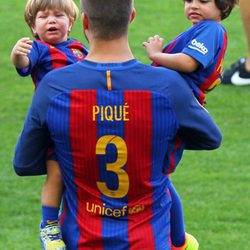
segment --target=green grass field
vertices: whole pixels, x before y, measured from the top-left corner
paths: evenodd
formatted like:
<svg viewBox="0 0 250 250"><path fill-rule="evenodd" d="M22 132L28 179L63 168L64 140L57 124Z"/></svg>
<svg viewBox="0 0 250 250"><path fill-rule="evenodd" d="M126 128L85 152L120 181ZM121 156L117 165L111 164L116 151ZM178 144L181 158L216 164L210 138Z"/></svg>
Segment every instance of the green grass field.
<svg viewBox="0 0 250 250"><path fill-rule="evenodd" d="M173 176L173 181L183 201L185 216L186 230L196 236L200 244L200 250L249 250L250 206L250 157L250 87L220 86L207 96L207 108L210 112L220 127L223 134L223 143L220 149L213 151L185 152L183 159L176 172ZM19 177L15 175L12 166L12 160L14 148L33 94L33 84L29 77L23 78L19 77L10 62L9 57L12 47L20 37L30 36L30 32L23 19L23 10L25 2L16 0L6 1L0 0L0 27L2 42L0 46L0 181L0 249L13 250L36 250L41 248L38 237L40 218L40 191L45 177ZM155 1L145 0L141 1L137 0L135 4L137 11L137 16L130 30L130 43L135 56L144 63L149 63L141 43L150 35L158 34L164 37L167 42L190 25L183 15L183 0L159 0ZM246 54L246 43L238 9L235 9L229 18L223 22L228 31L229 43L224 66L229 66L233 61ZM84 41L80 21L77 21L71 36Z"/></svg>

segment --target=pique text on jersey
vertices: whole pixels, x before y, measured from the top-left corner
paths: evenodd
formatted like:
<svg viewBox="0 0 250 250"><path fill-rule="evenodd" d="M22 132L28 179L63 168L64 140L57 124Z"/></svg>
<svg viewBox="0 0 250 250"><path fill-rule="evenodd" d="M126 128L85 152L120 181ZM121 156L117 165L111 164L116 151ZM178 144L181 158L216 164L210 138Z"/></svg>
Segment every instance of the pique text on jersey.
<svg viewBox="0 0 250 250"><path fill-rule="evenodd" d="M109 105L105 106L101 105L96 105L92 106L92 117L93 121L99 120L100 121L111 121L109 122L118 121L129 121L129 106L126 102L124 105Z"/></svg>

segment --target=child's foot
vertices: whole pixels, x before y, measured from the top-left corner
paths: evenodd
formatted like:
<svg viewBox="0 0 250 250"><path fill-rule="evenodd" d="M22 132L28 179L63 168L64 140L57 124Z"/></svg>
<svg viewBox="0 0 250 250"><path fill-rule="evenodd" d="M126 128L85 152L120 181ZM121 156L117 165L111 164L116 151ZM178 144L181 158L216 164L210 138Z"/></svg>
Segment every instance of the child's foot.
<svg viewBox="0 0 250 250"><path fill-rule="evenodd" d="M43 250L66 250L66 247L62 239L60 228L57 222L52 224L49 224L47 225L43 228L40 227L40 241L41 241L43 246Z"/></svg>
<svg viewBox="0 0 250 250"><path fill-rule="evenodd" d="M184 245L178 247L172 246L171 245L171 250L198 250L199 246L199 245L196 239L191 235L187 233L185 234L186 238Z"/></svg>

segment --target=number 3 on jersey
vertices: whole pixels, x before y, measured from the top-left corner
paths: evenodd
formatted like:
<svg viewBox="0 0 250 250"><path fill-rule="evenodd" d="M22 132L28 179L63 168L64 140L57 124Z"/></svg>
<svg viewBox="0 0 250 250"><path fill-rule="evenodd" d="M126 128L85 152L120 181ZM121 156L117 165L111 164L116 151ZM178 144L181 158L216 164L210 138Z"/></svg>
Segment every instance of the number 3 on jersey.
<svg viewBox="0 0 250 250"><path fill-rule="evenodd" d="M99 155L105 155L108 144L114 144L117 150L117 158L115 162L106 164L106 170L112 172L116 174L118 178L118 187L116 190L112 190L108 188L105 182L97 181L97 186L100 192L105 195L112 198L121 198L125 196L128 192L129 188L129 177L126 171L121 168L126 164L127 160L127 147L125 142L121 137L113 135L106 135L101 137L100 137L96 145L96 154Z"/></svg>

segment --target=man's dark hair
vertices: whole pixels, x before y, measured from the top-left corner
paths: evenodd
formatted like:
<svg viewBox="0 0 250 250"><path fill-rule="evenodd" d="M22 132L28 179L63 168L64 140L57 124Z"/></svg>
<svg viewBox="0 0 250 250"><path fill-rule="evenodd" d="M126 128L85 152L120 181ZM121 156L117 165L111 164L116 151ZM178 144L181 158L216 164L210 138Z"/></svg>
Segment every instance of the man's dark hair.
<svg viewBox="0 0 250 250"><path fill-rule="evenodd" d="M125 34L127 34L127 30L132 10L132 0L81 0L81 11L85 13L87 17L94 36L97 39L105 40L109 40L121 37Z"/></svg>
<svg viewBox="0 0 250 250"><path fill-rule="evenodd" d="M215 0L215 3L217 7L221 10L221 18L222 20L228 17L230 14L235 5L238 4L238 0Z"/></svg>

